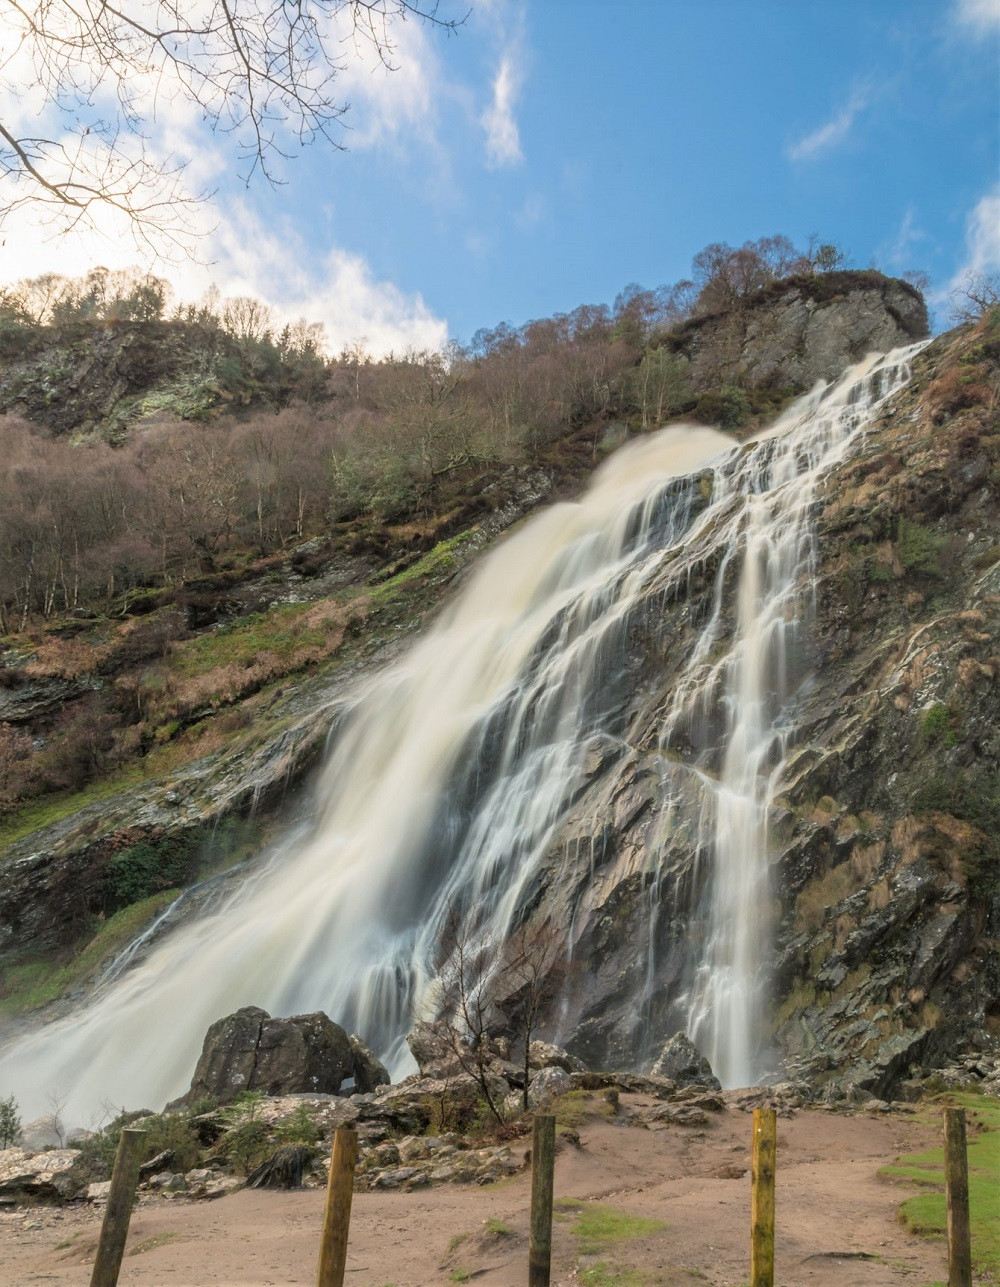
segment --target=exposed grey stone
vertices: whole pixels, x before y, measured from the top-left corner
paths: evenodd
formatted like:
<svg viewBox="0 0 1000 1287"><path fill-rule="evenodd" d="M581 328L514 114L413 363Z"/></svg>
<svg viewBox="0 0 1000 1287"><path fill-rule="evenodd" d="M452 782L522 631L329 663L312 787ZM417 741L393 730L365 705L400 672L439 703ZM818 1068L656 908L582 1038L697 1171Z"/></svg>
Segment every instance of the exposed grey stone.
<svg viewBox="0 0 1000 1287"><path fill-rule="evenodd" d="M380 1085L387 1085L391 1083L391 1078L385 1067L370 1048L356 1034L350 1034L349 1041L355 1089L361 1093L370 1092Z"/></svg>
<svg viewBox="0 0 1000 1287"><path fill-rule="evenodd" d="M537 1040L531 1042L529 1048L529 1068L538 1069L548 1067L559 1067L568 1073L587 1071L584 1062L560 1047L544 1041Z"/></svg>
<svg viewBox="0 0 1000 1287"><path fill-rule="evenodd" d="M568 1074L564 1069L556 1066L549 1066L539 1070L530 1080L528 1094L529 1107L536 1108L547 1103L572 1089L572 1083Z"/></svg>
<svg viewBox="0 0 1000 1287"><path fill-rule="evenodd" d="M682 1032L678 1032L665 1043L651 1070L654 1076L668 1077L680 1086L695 1085L717 1090L722 1089L708 1060Z"/></svg>
<svg viewBox="0 0 1000 1287"><path fill-rule="evenodd" d="M73 1170L79 1155L79 1149L53 1149L37 1152L24 1148L0 1149L0 1197L33 1201L56 1202L76 1196L81 1189L81 1182Z"/></svg>
<svg viewBox="0 0 1000 1287"><path fill-rule="evenodd" d="M189 1091L181 1102L213 1097L225 1104L242 1091L257 1090L267 1095L315 1092L335 1094L353 1069L353 1055L347 1033L321 1012L275 1020L258 1007L246 1007L214 1023L208 1031Z"/></svg>

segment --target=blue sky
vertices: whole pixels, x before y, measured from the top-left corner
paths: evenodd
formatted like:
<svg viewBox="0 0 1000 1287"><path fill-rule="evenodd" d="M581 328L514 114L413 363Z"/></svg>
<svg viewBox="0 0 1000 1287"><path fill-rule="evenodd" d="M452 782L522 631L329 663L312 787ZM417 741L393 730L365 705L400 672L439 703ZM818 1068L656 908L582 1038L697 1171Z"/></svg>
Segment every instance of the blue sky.
<svg viewBox="0 0 1000 1287"><path fill-rule="evenodd" d="M609 302L630 281L651 287L687 276L692 256L710 241L740 242L780 232L803 244L812 232L842 245L855 266L930 274L939 324L947 323L947 292L967 269L1000 269L1000 0L473 0L470 16L455 36L410 21L398 29L394 73L355 58L339 83L351 105L342 153L312 146L282 167L283 187L240 183L235 156L190 113L171 120L173 153L191 156L191 183L217 186L215 201L201 216L207 265L149 263L174 281L181 296L197 296L211 278L227 293L257 293L288 315L324 321L334 348L362 335L374 351L468 339L479 326L521 322L588 303ZM135 250L109 220L102 236L80 230L54 239L20 216L5 223L0 278L137 262ZM442 16L462 16L463 0L440 0Z"/></svg>

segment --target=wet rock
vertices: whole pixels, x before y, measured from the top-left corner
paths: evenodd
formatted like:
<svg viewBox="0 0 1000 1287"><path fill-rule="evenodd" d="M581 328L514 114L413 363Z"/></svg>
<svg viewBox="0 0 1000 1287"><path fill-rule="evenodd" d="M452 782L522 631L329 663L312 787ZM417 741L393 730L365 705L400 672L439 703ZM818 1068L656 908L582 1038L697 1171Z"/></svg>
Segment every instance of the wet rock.
<svg viewBox="0 0 1000 1287"><path fill-rule="evenodd" d="M660 1099L673 1099L678 1090L677 1083L672 1079L660 1076L646 1075L623 1072L587 1072L569 1075L572 1089L597 1090L615 1090L647 1095Z"/></svg>
<svg viewBox="0 0 1000 1287"><path fill-rule="evenodd" d="M164 1171L168 1163L172 1161L174 1156L173 1150L163 1150L147 1162L141 1164L138 1171L140 1182L157 1173Z"/></svg>
<svg viewBox="0 0 1000 1287"><path fill-rule="evenodd" d="M716 388L727 381L754 386L770 382L806 389L819 379L830 381L861 355L871 350L886 351L928 334L927 311L920 295L905 283L874 273L847 272L785 280L757 296L743 316L727 312L711 317L693 319L669 337L670 348L689 361L693 381L698 388Z"/></svg>
<svg viewBox="0 0 1000 1287"><path fill-rule="evenodd" d="M369 1152L366 1161L367 1165L374 1169L390 1169L399 1165L402 1160L399 1147L394 1142L388 1142L378 1145Z"/></svg>
<svg viewBox="0 0 1000 1287"><path fill-rule="evenodd" d="M426 1173L419 1168L413 1167L401 1167L382 1171L373 1177L370 1183L370 1188L383 1189L400 1188L419 1178L426 1184L428 1178Z"/></svg>
<svg viewBox="0 0 1000 1287"><path fill-rule="evenodd" d="M701 1108L691 1104L677 1104L658 1107L646 1116L646 1120L651 1123L685 1126L698 1126L707 1124L709 1119L707 1113Z"/></svg>
<svg viewBox="0 0 1000 1287"><path fill-rule="evenodd" d="M371 1092L378 1086L391 1084L391 1078L385 1067L370 1048L355 1034L350 1034L349 1041L354 1082L356 1090L361 1093Z"/></svg>
<svg viewBox="0 0 1000 1287"><path fill-rule="evenodd" d="M721 1089L721 1085L715 1076L708 1060L682 1032L678 1032L665 1043L651 1070L653 1075L670 1078L680 1086L692 1085L703 1086L715 1090Z"/></svg>
<svg viewBox="0 0 1000 1287"><path fill-rule="evenodd" d="M397 1149L399 1161L404 1164L408 1164L418 1160L425 1160L432 1154L426 1139L415 1137L405 1137L399 1141Z"/></svg>

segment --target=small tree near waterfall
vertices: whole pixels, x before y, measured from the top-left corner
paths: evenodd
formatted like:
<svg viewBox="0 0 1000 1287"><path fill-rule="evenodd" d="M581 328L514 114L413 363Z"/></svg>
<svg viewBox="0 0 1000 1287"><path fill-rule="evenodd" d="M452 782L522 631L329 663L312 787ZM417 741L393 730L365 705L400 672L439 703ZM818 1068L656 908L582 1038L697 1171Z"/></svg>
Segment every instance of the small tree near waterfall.
<svg viewBox="0 0 1000 1287"><path fill-rule="evenodd" d="M513 1027L516 1038L514 1045L521 1058L523 1077L522 1101L525 1111L529 1106L530 1048L547 1003L555 998L565 980L565 950L561 941L548 925L524 925L517 929L506 945L506 983L510 990L507 1007L513 1018Z"/></svg>
<svg viewBox="0 0 1000 1287"><path fill-rule="evenodd" d="M417 1026L416 1037L427 1047L436 1051L440 1060L472 1078L491 1117L500 1125L505 1121L502 1079L496 1063L516 1058L523 1075L522 1103L527 1110L530 1072L530 1048L547 1002L557 994L564 976L564 946L550 927L523 924L501 941L494 935L475 936L461 913L452 908L447 917L442 942L445 961L441 1018Z"/></svg>
<svg viewBox="0 0 1000 1287"><path fill-rule="evenodd" d="M0 1149L5 1149L15 1146L19 1141L21 1137L22 1124L15 1098L12 1094L4 1098L0 1098Z"/></svg>

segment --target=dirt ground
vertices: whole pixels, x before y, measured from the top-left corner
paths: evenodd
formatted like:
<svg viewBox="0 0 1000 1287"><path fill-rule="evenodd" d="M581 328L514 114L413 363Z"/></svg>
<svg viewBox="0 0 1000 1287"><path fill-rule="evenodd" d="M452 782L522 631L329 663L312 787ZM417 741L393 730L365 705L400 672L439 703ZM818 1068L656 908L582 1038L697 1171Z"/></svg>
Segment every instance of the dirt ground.
<svg viewBox="0 0 1000 1287"><path fill-rule="evenodd" d="M561 1145L554 1175L558 1208L553 1237L552 1286L645 1287L697 1284L736 1287L749 1281L749 1156L752 1116L731 1107L704 1126L650 1129L594 1117L581 1124L579 1148ZM843 1115L808 1108L778 1122L776 1282L782 1287L922 1287L946 1279L943 1244L910 1235L897 1220L897 1206L909 1192L877 1178L877 1170L901 1153L937 1143L934 1125L902 1113ZM487 1187L449 1185L409 1192L358 1192L353 1200L347 1287L422 1287L472 1280L484 1287L518 1287L526 1282L530 1176L526 1173ZM163 1198L143 1199L133 1216L120 1282L125 1287L281 1287L315 1283L324 1193L318 1188L287 1192L242 1191L210 1202ZM0 1214L0 1282L9 1287L40 1283L86 1286L103 1213L83 1205L61 1209L36 1208ZM579 1217L566 1200L583 1199L663 1223L656 1231L604 1242L574 1232Z"/></svg>

